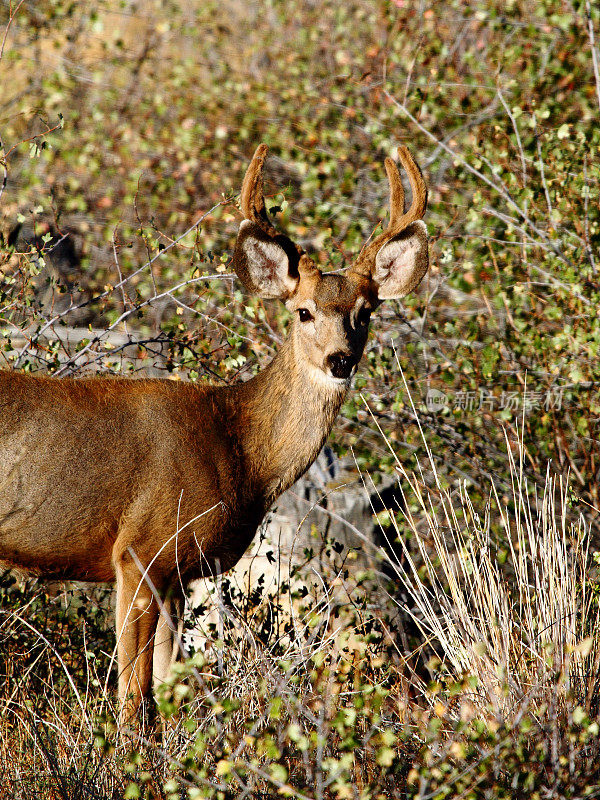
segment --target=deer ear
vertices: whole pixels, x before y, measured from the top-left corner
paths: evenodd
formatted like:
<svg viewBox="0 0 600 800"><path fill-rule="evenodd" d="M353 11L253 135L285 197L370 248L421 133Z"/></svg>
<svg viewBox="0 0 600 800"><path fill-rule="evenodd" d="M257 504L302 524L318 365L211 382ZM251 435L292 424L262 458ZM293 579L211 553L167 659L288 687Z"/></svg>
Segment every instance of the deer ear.
<svg viewBox="0 0 600 800"><path fill-rule="evenodd" d="M422 220L418 220L409 225L406 229L382 246L376 255L375 264L372 274L372 279L377 284L379 300L400 298L412 291L419 285L428 268L428 241L426 225Z"/></svg>
<svg viewBox="0 0 600 800"><path fill-rule="evenodd" d="M234 268L247 289L263 298L275 298L285 300L295 291L298 283L298 274L292 275L289 256L281 243L270 237L257 224L245 219L240 226L234 257Z"/></svg>

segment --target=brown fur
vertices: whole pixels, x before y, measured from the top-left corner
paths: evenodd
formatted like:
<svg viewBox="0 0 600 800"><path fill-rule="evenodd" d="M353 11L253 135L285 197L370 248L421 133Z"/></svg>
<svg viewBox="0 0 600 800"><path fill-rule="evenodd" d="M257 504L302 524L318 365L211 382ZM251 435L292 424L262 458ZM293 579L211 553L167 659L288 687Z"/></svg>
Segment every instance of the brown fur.
<svg viewBox="0 0 600 800"><path fill-rule="evenodd" d="M281 234L268 235L255 219L243 228L236 250L235 268L257 291L278 292L296 315L289 337L269 366L248 382L225 388L169 381L102 378L61 379L0 371L0 562L45 576L93 581L117 580L119 698L131 697L123 712L130 715L151 690L152 650L160 612L153 592L179 601L188 580L228 569L242 556L271 503L303 474L315 459L333 425L366 342L368 324L363 315L378 305L378 286L366 275L350 271L345 275L322 275L306 255L281 244ZM243 193L245 207L261 210L265 207L253 193L261 188L263 149L249 170ZM346 358L346 374L336 377L333 363L338 356ZM301 321L307 310L312 319Z"/></svg>

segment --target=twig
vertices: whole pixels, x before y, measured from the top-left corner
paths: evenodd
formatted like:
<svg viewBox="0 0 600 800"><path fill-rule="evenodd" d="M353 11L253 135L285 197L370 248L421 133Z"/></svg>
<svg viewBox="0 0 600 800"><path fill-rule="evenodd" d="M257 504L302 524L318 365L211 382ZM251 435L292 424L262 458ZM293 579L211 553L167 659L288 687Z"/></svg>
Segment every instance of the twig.
<svg viewBox="0 0 600 800"><path fill-rule="evenodd" d="M549 285L557 286L570 293L579 300L586 305L590 305L591 301L586 297L575 291L572 286L561 281L549 272L538 265L539 264L532 263L530 265L533 270L547 280ZM484 207L483 212L488 214L511 226L524 236L530 238L538 246L545 250L555 252L552 247L533 239L529 233L513 218L496 210L489 207Z"/></svg>
<svg viewBox="0 0 600 800"><path fill-rule="evenodd" d="M550 219L552 214L552 206L545 174L545 170L539 137L536 126L535 138L538 157L538 164L543 187Z"/></svg>
<svg viewBox="0 0 600 800"><path fill-rule="evenodd" d="M516 119L510 108L506 102L499 86L497 92L502 105L512 124L520 156L521 164L522 183L524 188L527 186L527 168L522 143ZM523 263L527 264L527 252L525 244L525 233L522 236L522 255ZM528 204L525 198L524 205L524 212L526 215L528 208Z"/></svg>
<svg viewBox="0 0 600 800"><path fill-rule="evenodd" d="M162 249L157 254L128 276L122 279L113 287L96 296L92 300L88 299L78 304L72 304L68 308L57 314L44 325L40 330L37 336L41 336L44 332L53 326L64 317L71 313L103 299L149 267L157 260L166 254L167 252L201 224L204 219L220 206L231 202L230 197L216 204L202 215L199 219L179 236ZM15 363L16 367L29 348L27 344L20 353ZM199 278L180 284L175 288L179 288L185 284L203 280ZM163 295L153 297L152 300L156 300L168 293L163 293Z"/></svg>
<svg viewBox="0 0 600 800"><path fill-rule="evenodd" d="M4 145L2 138L0 133L0 153L2 153L0 160L0 166L2 166L3 172L2 184L0 186L0 200L7 185L8 177L8 170L5 150Z"/></svg>
<svg viewBox="0 0 600 800"><path fill-rule="evenodd" d="M5 30L1 45L0 46L0 62L3 56L5 46L10 28L15 17L24 1L25 0L20 0L17 5L13 10L12 7L12 3L10 4L9 9L9 18Z"/></svg>
<svg viewBox="0 0 600 800"><path fill-rule="evenodd" d="M587 172L587 155L584 154L583 164L584 182L584 235L585 247L593 272L596 273L597 269L592 247L590 243L589 228L589 216L588 212L589 202L589 188Z"/></svg>
<svg viewBox="0 0 600 800"><path fill-rule="evenodd" d="M119 261L115 236L118 226L116 226L112 233L112 246L114 259L119 278L119 281L124 313L127 309L127 302L122 274ZM129 333L127 326L127 322L125 319L124 324L124 329L127 336Z"/></svg>
<svg viewBox="0 0 600 800"><path fill-rule="evenodd" d="M44 137L53 132L63 127L62 119L61 121L52 127L48 127L46 122L46 130L20 141L12 147L7 151L5 153L4 159L6 160L11 153L18 147L23 144L34 141L40 138Z"/></svg>
<svg viewBox="0 0 600 800"><path fill-rule="evenodd" d="M521 139L518 128L516 119L510 108L506 102L504 97L499 87L498 87L497 92L499 99L512 123L519 152L521 161L522 180L523 186L526 186L527 180L527 172L525 158Z"/></svg>
<svg viewBox="0 0 600 800"><path fill-rule="evenodd" d="M588 34L591 52L595 82L599 108L600 110L600 72L598 60L598 53L596 48L594 30L591 12L591 7L590 0L586 0L585 7L588 29Z"/></svg>
<svg viewBox="0 0 600 800"><path fill-rule="evenodd" d="M82 701L80 694L75 684L66 664L60 654L48 639L38 630L20 615L15 612L10 612L0 609L0 614L5 613L9 613L23 625L27 628L43 642L51 650L62 666L69 683L85 719L89 721L85 705Z"/></svg>
<svg viewBox="0 0 600 800"><path fill-rule="evenodd" d="M156 296L154 296L131 308L125 311L104 331L93 339L68 362L63 365L56 371L55 375L58 376L71 366L79 358L87 352L105 336L108 332L112 331L128 319L131 314L136 313L143 308L150 305L164 297L169 297L173 298L171 293L189 285L213 278L221 279L224 276L220 274L215 274L187 280L180 283Z"/></svg>

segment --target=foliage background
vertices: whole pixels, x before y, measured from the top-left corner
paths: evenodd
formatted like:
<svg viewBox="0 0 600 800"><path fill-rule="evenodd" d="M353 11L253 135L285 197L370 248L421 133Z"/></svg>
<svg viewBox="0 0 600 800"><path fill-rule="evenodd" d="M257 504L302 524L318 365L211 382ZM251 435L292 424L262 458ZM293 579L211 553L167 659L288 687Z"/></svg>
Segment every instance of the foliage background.
<svg viewBox="0 0 600 800"><path fill-rule="evenodd" d="M260 2L71 2L46 0L1 5L0 125L7 182L0 198L0 326L3 367L68 374L90 370L163 373L175 378L226 382L247 378L270 359L288 323L284 308L244 296L227 271L240 214L234 203L248 159L261 140L270 146L266 188L279 223L330 269L347 264L388 211L383 159L407 143L423 168L430 188L431 269L419 292L401 303L385 303L375 319L364 365L333 437L339 454L353 453L361 470L394 473L395 456L408 465L422 464L422 484L458 497L462 480L483 511L492 476L506 505L514 512L510 464L505 452L522 446L524 471L532 486L544 486L547 466L571 479L570 511L583 514L594 538L597 524L600 325L598 321L600 85L598 58L600 17L593 3L550 0L455 2L299 0ZM450 398L444 409L429 409L424 399L433 388ZM74 243L75 258L59 258L56 244L66 233ZM438 488L416 420L417 413L437 471ZM500 407L509 392L517 392L517 408ZM492 529L501 536L500 520L492 520ZM392 446L383 441L371 413Z"/></svg>

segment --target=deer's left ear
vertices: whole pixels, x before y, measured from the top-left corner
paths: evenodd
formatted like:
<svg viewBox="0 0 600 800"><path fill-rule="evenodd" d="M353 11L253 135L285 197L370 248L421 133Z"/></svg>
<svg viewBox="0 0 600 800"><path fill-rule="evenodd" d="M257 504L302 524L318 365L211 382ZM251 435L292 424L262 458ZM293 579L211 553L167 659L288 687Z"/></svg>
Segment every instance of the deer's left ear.
<svg viewBox="0 0 600 800"><path fill-rule="evenodd" d="M372 272L372 279L377 285L378 296L380 300L401 298L415 289L421 281L428 268L428 239L426 225L422 220L417 220L392 239L384 244L376 254L375 265Z"/></svg>

